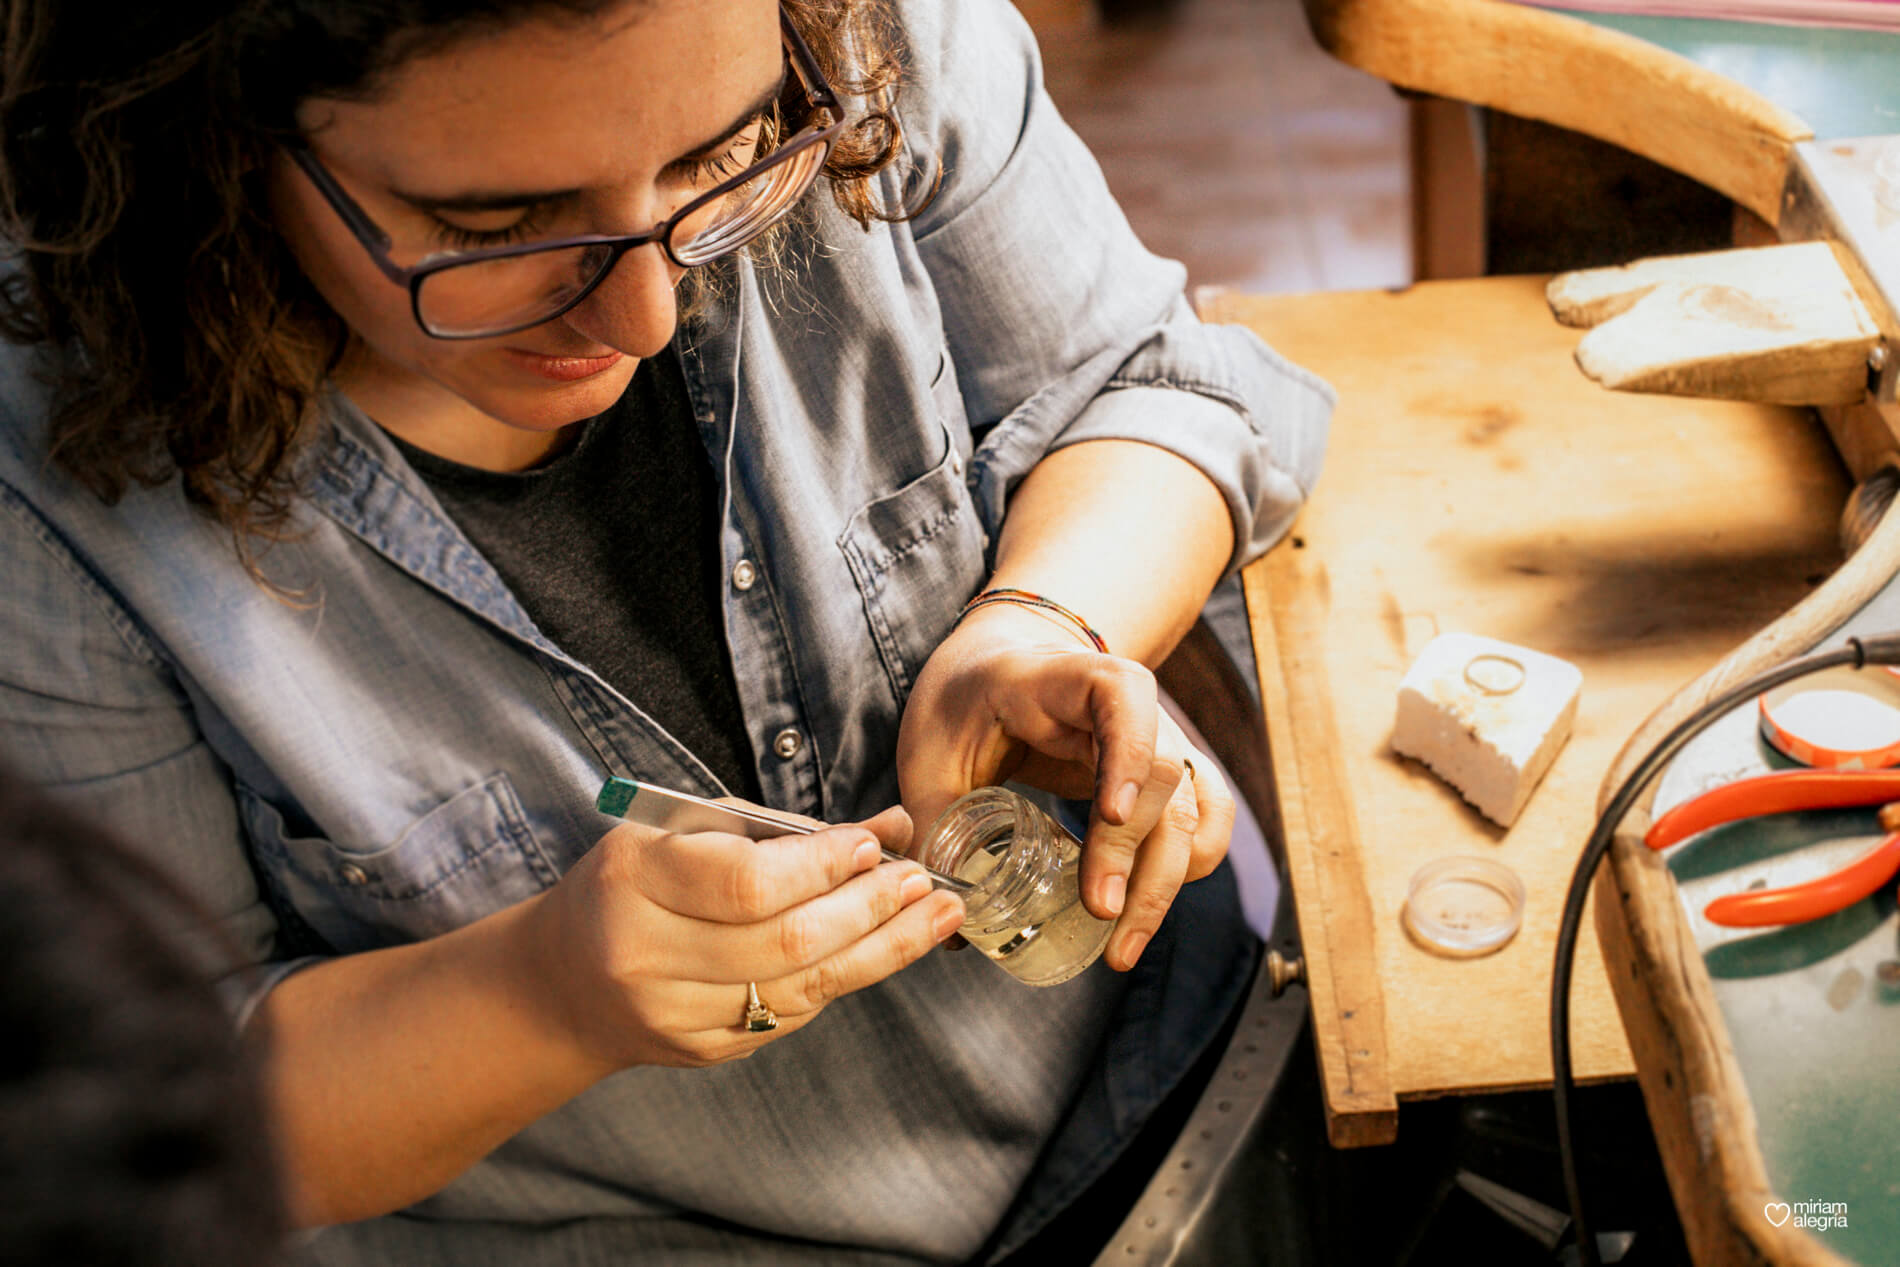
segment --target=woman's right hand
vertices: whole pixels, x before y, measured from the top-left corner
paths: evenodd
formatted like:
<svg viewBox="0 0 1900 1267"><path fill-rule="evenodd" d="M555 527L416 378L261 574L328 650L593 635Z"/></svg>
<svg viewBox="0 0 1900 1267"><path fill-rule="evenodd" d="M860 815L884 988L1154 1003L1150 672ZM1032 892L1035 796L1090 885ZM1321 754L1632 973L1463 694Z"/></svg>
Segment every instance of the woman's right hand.
<svg viewBox="0 0 1900 1267"><path fill-rule="evenodd" d="M909 817L897 806L869 820L761 842L720 832L675 834L628 822L607 833L536 905L531 932L551 1001L578 1048L607 1072L639 1064L702 1066L742 1057L810 1022L832 1000L883 979L921 957L960 927L964 907L953 894L933 891L921 865L881 861L880 846L902 854L912 833ZM780 1022L772 1031L750 1032L744 1023L750 981Z"/></svg>

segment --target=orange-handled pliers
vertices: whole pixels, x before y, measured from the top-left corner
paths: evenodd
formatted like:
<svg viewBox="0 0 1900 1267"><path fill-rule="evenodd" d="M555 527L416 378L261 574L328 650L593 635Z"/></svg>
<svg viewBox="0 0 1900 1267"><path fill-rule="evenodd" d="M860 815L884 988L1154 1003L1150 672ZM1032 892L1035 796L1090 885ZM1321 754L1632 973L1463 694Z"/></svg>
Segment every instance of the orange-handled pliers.
<svg viewBox="0 0 1900 1267"><path fill-rule="evenodd" d="M1744 779L1720 786L1676 806L1658 818L1644 838L1650 848L1660 850L1717 825L1759 815L1800 810L1881 805L1880 826L1889 833L1867 853L1826 876L1794 886L1723 896L1709 903L1704 913L1713 924L1750 927L1799 923L1835 913L1875 893L1900 872L1900 770L1859 771L1791 770Z"/></svg>

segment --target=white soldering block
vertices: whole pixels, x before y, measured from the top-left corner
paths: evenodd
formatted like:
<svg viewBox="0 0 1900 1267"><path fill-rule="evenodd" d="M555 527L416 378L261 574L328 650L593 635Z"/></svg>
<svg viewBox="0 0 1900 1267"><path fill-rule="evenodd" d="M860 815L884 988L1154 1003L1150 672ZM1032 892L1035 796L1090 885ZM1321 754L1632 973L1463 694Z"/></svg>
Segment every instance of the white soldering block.
<svg viewBox="0 0 1900 1267"><path fill-rule="evenodd" d="M1463 633L1446 633L1432 640L1401 680L1391 746L1395 752L1421 760L1486 816L1506 828L1514 821L1570 733L1580 693L1581 673L1576 666L1555 657L1494 639Z"/></svg>

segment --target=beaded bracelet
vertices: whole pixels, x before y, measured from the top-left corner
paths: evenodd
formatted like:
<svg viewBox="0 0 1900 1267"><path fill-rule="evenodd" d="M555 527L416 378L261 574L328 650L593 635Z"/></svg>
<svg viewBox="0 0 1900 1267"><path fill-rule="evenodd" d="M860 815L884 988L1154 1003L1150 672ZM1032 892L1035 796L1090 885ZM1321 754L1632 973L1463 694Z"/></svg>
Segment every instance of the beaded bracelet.
<svg viewBox="0 0 1900 1267"><path fill-rule="evenodd" d="M1073 623L1099 653L1110 654L1105 639L1079 615L1065 606L1044 596L1013 587L998 587L980 592L963 606L957 619L958 623L972 612L982 607L1002 603L1028 607L1052 613Z"/></svg>

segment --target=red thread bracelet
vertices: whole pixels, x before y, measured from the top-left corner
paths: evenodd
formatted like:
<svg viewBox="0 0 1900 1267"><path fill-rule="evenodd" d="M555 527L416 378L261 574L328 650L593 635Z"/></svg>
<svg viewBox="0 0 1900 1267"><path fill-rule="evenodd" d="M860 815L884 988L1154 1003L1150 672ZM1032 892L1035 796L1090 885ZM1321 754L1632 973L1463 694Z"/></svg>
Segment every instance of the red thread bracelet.
<svg viewBox="0 0 1900 1267"><path fill-rule="evenodd" d="M1000 603L1024 606L1058 615L1073 623L1099 653L1110 654L1105 639L1079 615L1065 606L1045 596L1013 587L999 587L981 592L967 602L961 610L957 619L958 623L972 612L982 607Z"/></svg>

